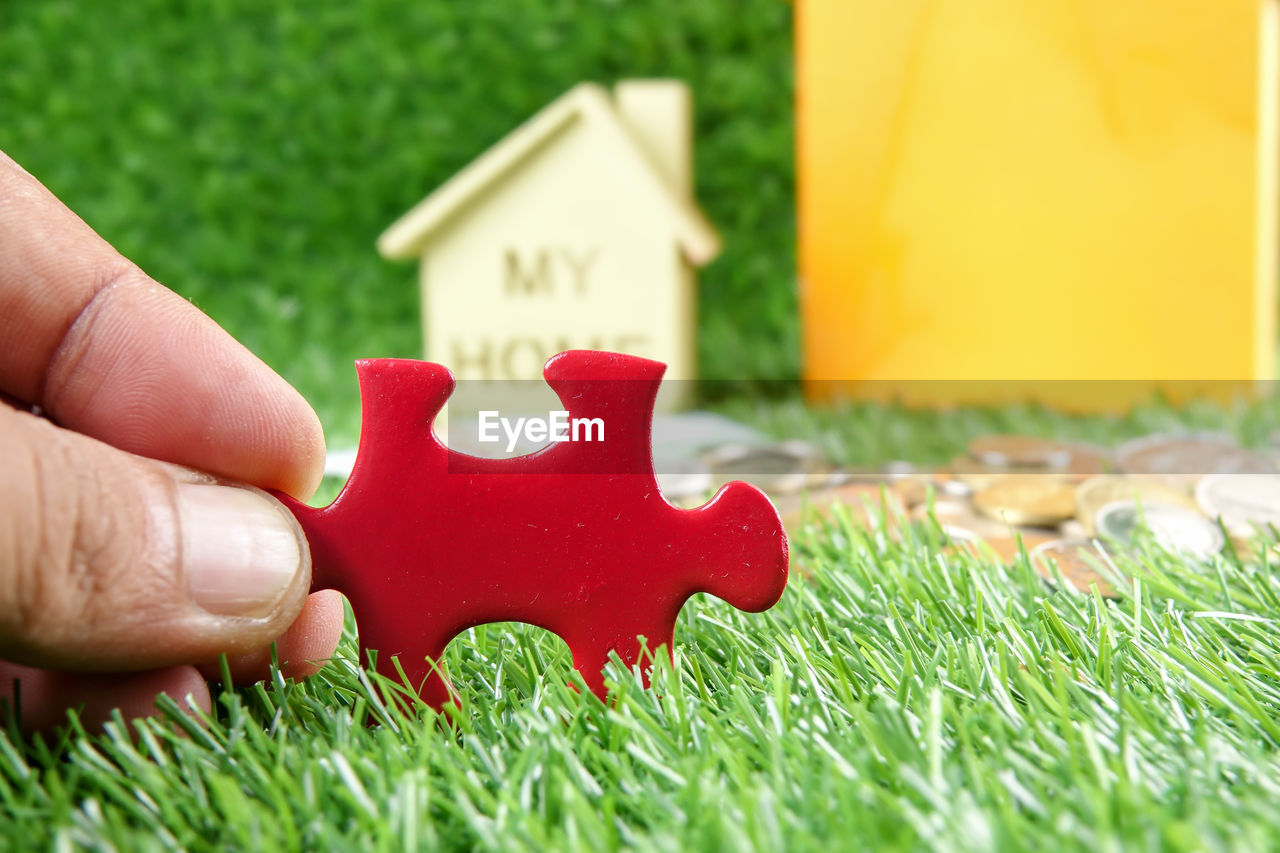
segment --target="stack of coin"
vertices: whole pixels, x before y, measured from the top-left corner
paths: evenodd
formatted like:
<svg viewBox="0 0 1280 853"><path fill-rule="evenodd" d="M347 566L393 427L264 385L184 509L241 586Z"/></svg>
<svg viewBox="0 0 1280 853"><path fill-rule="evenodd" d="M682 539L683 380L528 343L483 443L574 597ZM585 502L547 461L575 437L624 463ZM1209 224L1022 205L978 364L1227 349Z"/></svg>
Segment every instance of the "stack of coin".
<svg viewBox="0 0 1280 853"><path fill-rule="evenodd" d="M1006 562L1017 557L1020 545L1031 553L1033 565L1048 578L1053 576L1051 562L1063 578L1083 590L1096 583L1104 596L1115 592L1096 571L1105 561L1105 549L1126 549L1145 536L1160 547L1191 559L1210 559L1230 541L1238 554L1249 557L1262 532L1274 540L1280 524L1280 470L1269 455L1247 450L1224 435L1202 434L1152 436L1123 444L1113 455L1104 449L1023 436L984 436L971 442L968 455L936 473L905 473L900 462L881 476L901 502L908 518L921 519L930 514L954 542L973 549L978 543ZM792 512L784 520L792 529L802 520ZM864 487L858 496L879 494Z"/></svg>

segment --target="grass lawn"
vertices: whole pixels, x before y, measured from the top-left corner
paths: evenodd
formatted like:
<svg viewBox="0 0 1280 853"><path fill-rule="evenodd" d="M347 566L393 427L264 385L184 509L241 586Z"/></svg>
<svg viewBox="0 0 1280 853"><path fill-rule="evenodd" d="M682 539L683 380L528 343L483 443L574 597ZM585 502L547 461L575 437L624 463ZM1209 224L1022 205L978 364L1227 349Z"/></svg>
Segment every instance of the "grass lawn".
<svg viewBox="0 0 1280 853"><path fill-rule="evenodd" d="M521 848L526 849L1087 849L1263 850L1280 846L1280 681L1276 671L1280 593L1272 565L1243 564L1230 552L1203 566L1150 549L1115 557L1121 598L1111 601L1049 588L1021 561L1011 569L947 551L934 527L916 524L899 540L840 517L793 540L793 581L779 606L764 615L743 615L717 600L694 598L678 623L675 669L660 665L650 692L621 670L612 707L573 691L566 649L537 629L503 625L477 629L451 646L449 664L465 704L451 719L386 713L346 638L340 658L310 682L219 691L214 718L176 735L161 722L33 741L0 731L0 847L319 849ZM303 391L320 413L332 446L354 443L359 423L353 358L420 354L415 268L380 261L372 244L383 227L520 121L579 80L667 74L688 79L696 92L698 197L726 239L726 253L702 275L699 355L707 377L783 381L797 375L792 171L790 5L783 2L575 2L280 4L13 0L0 4L0 144L132 259L204 309ZM1029 406L926 414L867 404L815 412L789 396L718 400L717 407L780 435L809 437L843 463L946 462L976 434L1011 430L1110 443L1170 427L1224 428L1257 445L1280 420L1275 403L1230 408L1146 406L1123 418L1072 417Z"/></svg>
<svg viewBox="0 0 1280 853"><path fill-rule="evenodd" d="M487 626L450 646L449 659L465 704L452 720L385 715L346 645L343 658L305 685L277 683L219 694L216 718L177 737L155 722L139 727L135 742L119 727L98 738L75 732L59 743L21 747L14 736L0 737L0 801L13 837L41 846L57 841L118 848L223 845L238 849L483 848L599 850L624 845L645 849L1079 849L1264 850L1280 839L1280 723L1277 719L1280 599L1271 567L1240 565L1229 557L1196 567L1151 550L1116 558L1117 569L1132 578L1119 601L1051 590L1022 562L1010 570L946 552L931 526L917 526L899 542L844 517L795 541L797 575L780 605L765 615L746 616L717 601L696 597L681 615L675 670L660 666L653 691L640 690L631 674L615 669L617 702L612 708L568 688L569 660L560 642L534 629Z"/></svg>

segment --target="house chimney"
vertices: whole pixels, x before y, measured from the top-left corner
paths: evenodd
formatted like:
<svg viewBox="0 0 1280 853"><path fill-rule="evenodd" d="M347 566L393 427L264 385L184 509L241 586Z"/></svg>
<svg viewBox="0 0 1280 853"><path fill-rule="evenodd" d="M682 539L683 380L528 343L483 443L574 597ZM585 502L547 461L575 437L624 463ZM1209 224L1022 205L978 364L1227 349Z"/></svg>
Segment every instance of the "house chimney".
<svg viewBox="0 0 1280 853"><path fill-rule="evenodd" d="M654 165L679 198L692 200L692 108L689 88L684 82L677 80L623 80L613 88L617 112L630 133L639 143Z"/></svg>

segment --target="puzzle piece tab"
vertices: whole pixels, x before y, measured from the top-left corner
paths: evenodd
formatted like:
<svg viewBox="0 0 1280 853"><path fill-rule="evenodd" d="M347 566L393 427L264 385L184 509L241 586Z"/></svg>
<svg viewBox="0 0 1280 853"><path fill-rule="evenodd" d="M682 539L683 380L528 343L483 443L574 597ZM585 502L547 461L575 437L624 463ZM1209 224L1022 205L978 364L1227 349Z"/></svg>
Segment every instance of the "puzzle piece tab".
<svg viewBox="0 0 1280 853"><path fill-rule="evenodd" d="M665 365L638 357L595 351L567 351L548 360L543 375L573 419L600 419L604 440L553 443L531 454L510 459L483 459L448 450L436 437L431 424L455 387L451 372L441 365L412 360L384 359L357 361L364 423L356 463L346 486L330 506L317 510L282 496L305 530L314 562L312 590L334 588L347 595L356 616L362 650L376 649L378 670L395 678L394 655L425 701L438 708L450 699L449 685L434 665L456 634L479 624L512 620L540 626L564 638L587 685L604 699L603 667L613 651L629 666L640 661L639 635L670 650L675 621L684 602L694 593L708 592L743 610L757 612L771 607L783 593L788 571L787 540L776 509L758 489L741 482L727 484L704 506L690 510L675 508L662 498L651 463L650 428L655 398Z"/></svg>

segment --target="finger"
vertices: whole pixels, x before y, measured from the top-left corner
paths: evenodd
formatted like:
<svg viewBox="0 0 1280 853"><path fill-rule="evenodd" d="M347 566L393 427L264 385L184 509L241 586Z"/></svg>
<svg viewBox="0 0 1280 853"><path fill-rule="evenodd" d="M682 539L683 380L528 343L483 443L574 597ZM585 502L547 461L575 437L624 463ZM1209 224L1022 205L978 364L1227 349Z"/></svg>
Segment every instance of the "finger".
<svg viewBox="0 0 1280 853"><path fill-rule="evenodd" d="M286 631L303 606L310 581L310 560L304 535L290 512L263 491L218 484L208 476L126 453L23 412L0 409L0 444L6 448L5 483L0 492L0 658L34 666L68 670L125 671L216 660L219 654L240 655L262 648Z"/></svg>
<svg viewBox="0 0 1280 853"><path fill-rule="evenodd" d="M72 673L36 669L0 660L0 700L6 701L19 712L22 730L29 732L49 732L67 723L67 709L78 709L81 722L90 731L100 729L111 717L113 710L118 709L126 720L162 715L155 701L160 694L167 694L181 708L189 711L192 705L207 714L211 712L211 698L205 679L191 666L179 666L156 670L124 674Z"/></svg>
<svg viewBox="0 0 1280 853"><path fill-rule="evenodd" d="M301 613L287 631L276 642L276 655L282 676L299 680L317 673L334 654L342 633L344 618L342 595L334 590L322 590L310 595ZM233 683L239 685L249 684L269 677L272 657L270 646L227 661ZM212 682L223 679L220 663L200 665L200 673Z"/></svg>
<svg viewBox="0 0 1280 853"><path fill-rule="evenodd" d="M25 171L0 152L0 390L42 407L58 423L132 452L185 465L305 498L313 492L322 477L324 446L318 418L295 390L194 306L153 281L117 253Z"/></svg>

